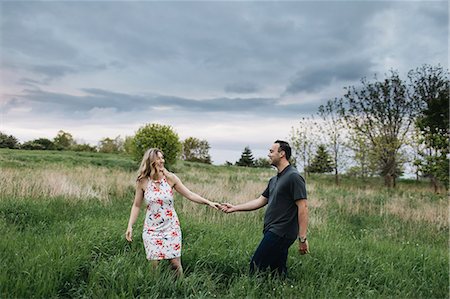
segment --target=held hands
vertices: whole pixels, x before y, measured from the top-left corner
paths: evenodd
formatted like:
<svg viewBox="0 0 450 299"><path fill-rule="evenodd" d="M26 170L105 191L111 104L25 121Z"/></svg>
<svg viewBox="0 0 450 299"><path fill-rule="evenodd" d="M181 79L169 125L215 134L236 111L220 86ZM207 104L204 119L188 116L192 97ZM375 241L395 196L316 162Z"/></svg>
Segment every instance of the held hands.
<svg viewBox="0 0 450 299"><path fill-rule="evenodd" d="M225 213L231 213L237 211L235 207L235 206L232 205L228 203L220 203L214 202L207 200L206 204L212 208L217 209L215 210L220 210Z"/></svg>
<svg viewBox="0 0 450 299"><path fill-rule="evenodd" d="M220 206L220 210L224 212L225 213L232 213L236 211L236 207L235 206L228 203L222 203Z"/></svg>

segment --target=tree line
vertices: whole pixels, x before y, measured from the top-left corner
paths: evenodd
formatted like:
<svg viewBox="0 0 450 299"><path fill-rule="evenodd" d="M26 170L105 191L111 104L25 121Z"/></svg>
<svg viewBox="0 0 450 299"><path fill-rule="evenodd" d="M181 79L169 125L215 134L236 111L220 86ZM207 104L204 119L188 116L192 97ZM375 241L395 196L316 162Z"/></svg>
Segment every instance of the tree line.
<svg viewBox="0 0 450 299"><path fill-rule="evenodd" d="M144 125L139 129L134 136L126 136L124 139L119 136L112 138L107 137L100 140L97 146L93 146L86 143L78 143L71 133L60 130L55 137L51 140L47 138L40 138L26 142L21 145L16 137L0 132L0 148L22 149L29 150L61 150L112 153L122 153L130 155L134 157L136 161L140 161L146 149L154 147L162 149L165 154L166 165L173 165L178 158L187 161L212 164L211 156L209 152L210 146L207 140L202 140L195 137L189 137L182 141L172 127L153 123ZM234 163L237 166L270 168L270 163L267 158L261 158L255 159L248 145L244 150L240 159ZM227 161L224 165L234 165Z"/></svg>
<svg viewBox="0 0 450 299"><path fill-rule="evenodd" d="M107 137L100 140L96 147L86 143L78 143L71 133L60 130L53 139L44 138L40 138L28 141L21 144L16 137L0 132L0 148L20 149L29 150L60 150L109 153L122 153L130 155L134 157L136 161L140 161L145 150L152 147L157 147L163 150L168 165L174 164L176 159L180 158L187 161L198 162L210 164L212 163L211 157L209 153L210 146L208 141L199 139L194 137L188 137L184 141L180 141L179 137L172 127L158 124L146 124L138 130L134 136L126 136L124 139L119 136L112 138Z"/></svg>
<svg viewBox="0 0 450 299"><path fill-rule="evenodd" d="M363 78L360 85L345 87L343 96L330 100L319 108L317 114L301 119L298 128L292 128L290 139L297 161L302 167L305 175L315 172L333 172L338 185L341 171L363 177L378 175L383 177L385 186L395 187L397 178L403 173L407 161L414 169L416 178L429 178L436 191L441 186L448 188L449 172L449 72L440 66L422 65L424 66L409 71L406 79L400 78L398 72L393 70L380 81L375 76L373 82Z"/></svg>

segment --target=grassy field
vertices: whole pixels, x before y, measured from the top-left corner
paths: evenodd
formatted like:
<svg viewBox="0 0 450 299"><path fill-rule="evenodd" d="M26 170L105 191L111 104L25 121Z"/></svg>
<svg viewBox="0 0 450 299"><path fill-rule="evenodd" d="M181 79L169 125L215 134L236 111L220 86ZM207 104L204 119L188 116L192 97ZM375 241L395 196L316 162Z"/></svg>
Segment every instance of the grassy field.
<svg viewBox="0 0 450 299"><path fill-rule="evenodd" d="M186 277L175 281L165 262L155 272L146 260L140 232L144 214L143 210L134 228L134 243L127 243L124 235L133 198L136 163L127 157L108 154L40 151L0 150L0 227L2 234L0 253L2 264L0 276L0 298L42 298L63 297L128 298L141 296L147 298L345 298L350 297L449 298L449 211L447 195L434 195L427 184L400 180L397 190L385 190L378 180L359 181L353 178L344 179L341 186L335 188L332 177L316 176L307 178L310 218L309 235L311 254L301 257L292 245L288 259L289 277L285 280L248 276L248 263L261 238L264 210L227 215L192 203L177 195L175 201L183 232L183 264ZM251 169L180 162L173 169L190 189L214 200L236 203L255 198L263 191L274 170Z"/></svg>

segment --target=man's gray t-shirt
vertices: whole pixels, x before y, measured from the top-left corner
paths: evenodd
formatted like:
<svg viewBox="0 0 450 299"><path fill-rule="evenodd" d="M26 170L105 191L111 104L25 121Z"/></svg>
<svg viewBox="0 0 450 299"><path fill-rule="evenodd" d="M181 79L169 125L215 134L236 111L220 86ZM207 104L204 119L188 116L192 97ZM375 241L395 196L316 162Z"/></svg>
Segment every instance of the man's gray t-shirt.
<svg viewBox="0 0 450 299"><path fill-rule="evenodd" d="M297 238L298 232L298 209L296 203L297 200L307 198L306 193L305 181L294 166L288 165L282 172L271 178L266 189L262 194L264 197L268 198L268 204L265 215L263 233L270 231L282 237L293 239Z"/></svg>

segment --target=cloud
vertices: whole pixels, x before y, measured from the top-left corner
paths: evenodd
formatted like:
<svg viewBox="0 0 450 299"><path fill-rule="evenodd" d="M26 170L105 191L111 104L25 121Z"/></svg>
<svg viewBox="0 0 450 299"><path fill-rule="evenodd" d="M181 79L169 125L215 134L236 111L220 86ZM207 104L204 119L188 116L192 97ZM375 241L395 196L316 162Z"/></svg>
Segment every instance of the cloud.
<svg viewBox="0 0 450 299"><path fill-rule="evenodd" d="M291 80L285 91L288 94L295 94L301 92L316 92L329 85L334 81L340 82L351 81L356 81L370 74L370 71L373 64L368 58L356 58L350 61L340 60L337 61L331 60L327 63L322 63L298 72Z"/></svg>
<svg viewBox="0 0 450 299"><path fill-rule="evenodd" d="M226 93L254 93L260 91L260 89L257 85L257 84L249 82L237 82L226 85L224 89Z"/></svg>
<svg viewBox="0 0 450 299"><path fill-rule="evenodd" d="M269 98L231 98L225 97L197 100L165 95L137 95L113 92L99 89L82 89L85 95L74 95L44 91L39 89L29 89L22 95L11 98L3 108L6 112L12 109L16 109L27 106L33 109L34 113L58 114L73 118L83 118L88 117L91 111L101 109L111 109L118 113L148 111L167 111L167 113L181 112L185 115L192 114L232 113L237 115L274 116L272 115L291 117L307 111L314 111L317 103L294 103L284 104L281 99Z"/></svg>

